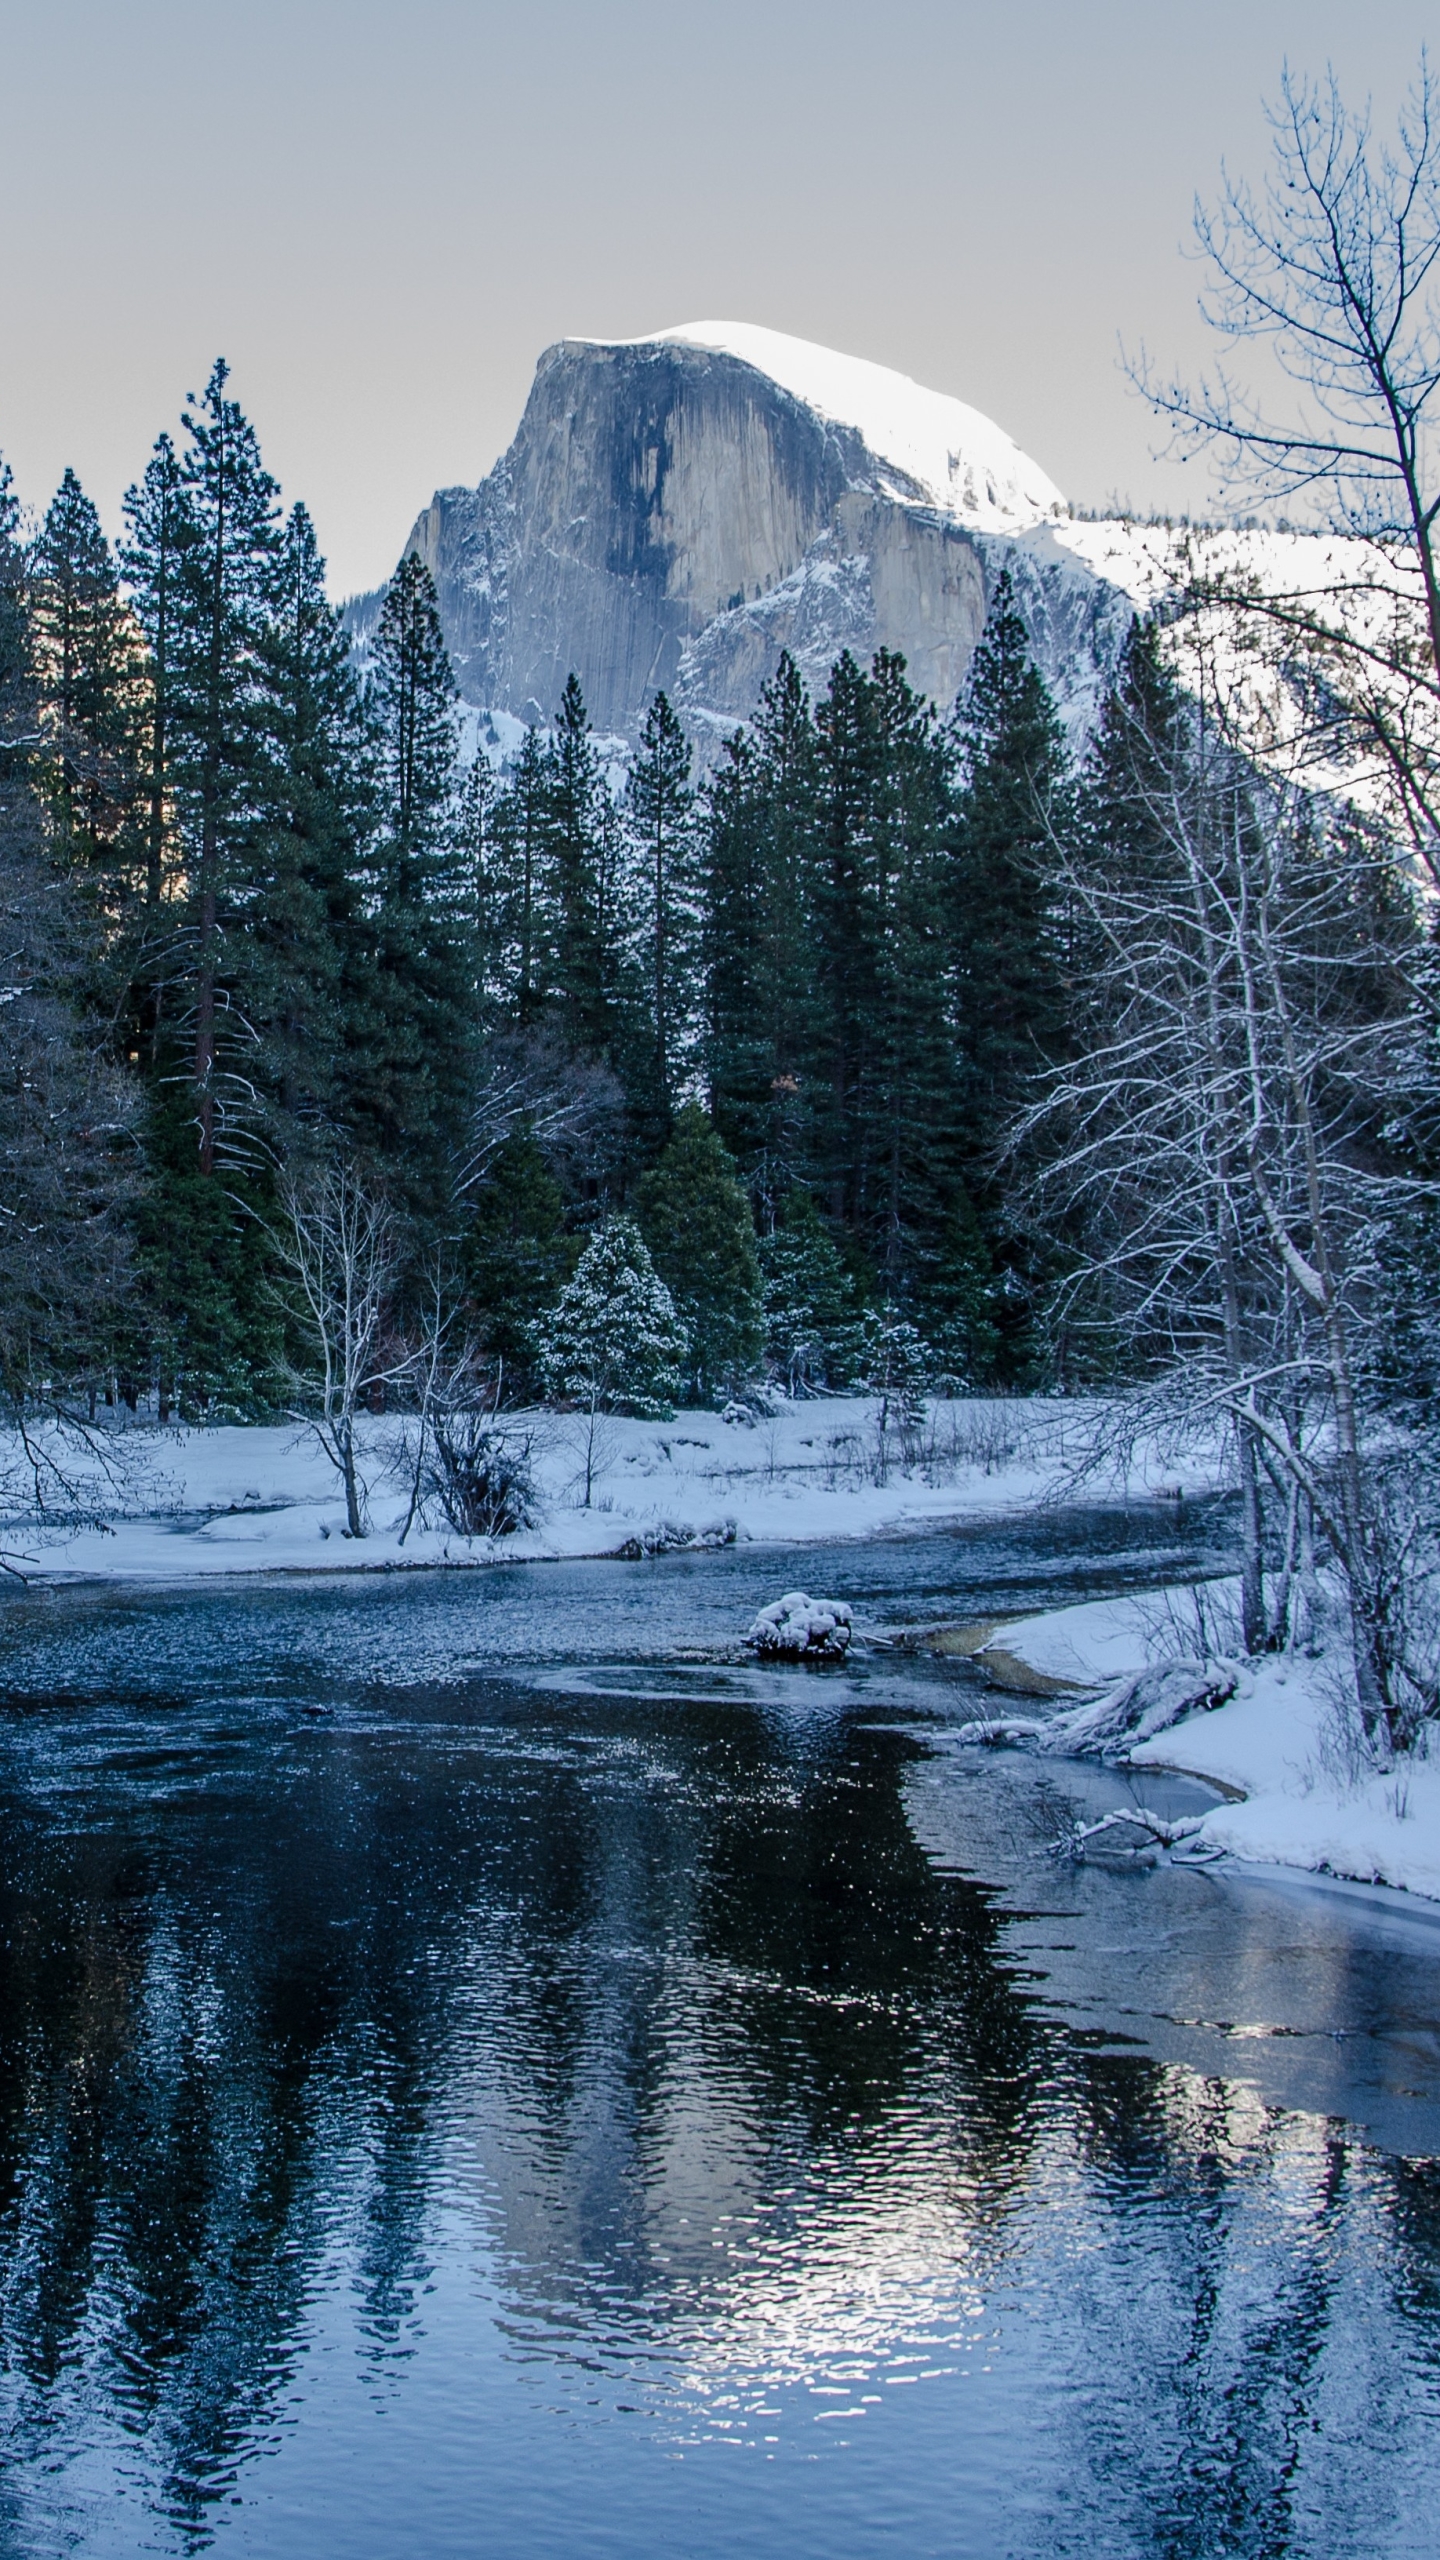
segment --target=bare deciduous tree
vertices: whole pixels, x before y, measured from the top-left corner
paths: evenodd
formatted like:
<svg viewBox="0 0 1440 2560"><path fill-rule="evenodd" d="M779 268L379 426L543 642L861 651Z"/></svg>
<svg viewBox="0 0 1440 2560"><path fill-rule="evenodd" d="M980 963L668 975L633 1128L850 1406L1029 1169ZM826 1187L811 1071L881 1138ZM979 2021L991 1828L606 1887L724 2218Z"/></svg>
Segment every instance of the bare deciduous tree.
<svg viewBox="0 0 1440 2560"><path fill-rule="evenodd" d="M1305 796L1255 771L1204 698L1192 715L1159 739L1122 700L1111 712L1112 779L1119 724L1131 720L1126 785L1137 826L1122 846L1099 829L1057 851L1090 1001L1073 1058L1046 1079L1019 1136L1039 1154L1038 1190L1071 1260L1059 1312L1071 1326L1094 1325L1189 1419L1223 1418L1234 1438L1244 1505L1243 1619L1246 1644L1257 1650L1284 1632L1267 1611L1263 1511L1267 1488L1286 1518L1286 1559L1273 1597L1288 1609L1300 1544L1317 1527L1336 1560L1348 1599L1358 1697L1366 1732L1380 1749L1406 1744L1438 1704L1434 1665L1417 1659L1403 1626L1396 1534L1367 1437L1366 1407L1383 1258L1417 1188L1387 1154L1385 1127L1408 1072L1425 1075L1399 972L1415 930L1382 843L1350 823L1321 824Z"/></svg>
<svg viewBox="0 0 1440 2560"><path fill-rule="evenodd" d="M355 1539L367 1535L366 1490L358 1464L357 1425L369 1392L389 1374L378 1359L383 1322L396 1277L399 1245L394 1218L387 1205L368 1191L353 1166L343 1160L286 1180L282 1190L284 1222L273 1239L289 1280L287 1301L313 1344L318 1362L318 1410L298 1406L293 1417L312 1432L341 1478L345 1493L347 1534Z"/></svg>
<svg viewBox="0 0 1440 2560"><path fill-rule="evenodd" d="M1308 523L1355 540L1316 565L1313 583L1287 586L1242 562L1200 574L1193 602L1216 606L1261 649L1291 693L1307 697L1310 741L1365 768L1418 857L1440 878L1440 573L1436 552L1440 481L1440 98L1424 59L1390 146L1376 141L1369 113L1348 110L1332 73L1322 85L1286 78L1270 118L1275 152L1270 176L1260 192L1227 178L1218 210L1197 210L1197 237L1212 279L1201 309L1232 345L1268 345L1295 396L1263 406L1224 367L1197 387L1161 380L1143 365L1136 376L1185 452L1213 452L1227 492L1299 512Z"/></svg>
<svg viewBox="0 0 1440 2560"><path fill-rule="evenodd" d="M475 1095L468 1146L456 1183L456 1197L462 1200L484 1183L497 1156L510 1140L522 1134L530 1136L546 1155L568 1163L578 1172L591 1172L605 1154L621 1110L621 1087L608 1068L573 1057L552 1034L532 1031L497 1035L488 1044Z"/></svg>

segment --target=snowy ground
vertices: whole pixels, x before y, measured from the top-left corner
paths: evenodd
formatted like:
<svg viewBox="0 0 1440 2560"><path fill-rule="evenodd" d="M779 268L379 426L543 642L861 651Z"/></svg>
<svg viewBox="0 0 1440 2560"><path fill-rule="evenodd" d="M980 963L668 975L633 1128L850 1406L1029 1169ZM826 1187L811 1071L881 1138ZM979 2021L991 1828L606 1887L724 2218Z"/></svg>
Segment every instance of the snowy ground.
<svg viewBox="0 0 1440 2560"><path fill-rule="evenodd" d="M1236 1696L1225 1706L1191 1716L1131 1750L1127 1764L1134 1770L1167 1768L1205 1779L1241 1798L1213 1808L1203 1824L1202 1839L1248 1862L1307 1870L1440 1899L1440 1762L1414 1757L1387 1775L1368 1773L1357 1763L1339 1668L1327 1660L1292 1655L1241 1668ZM1084 1603L1004 1626L995 1640L1008 1656L1049 1677L1099 1689L1169 1654L1226 1652L1235 1588L1224 1583L1141 1598Z"/></svg>
<svg viewBox="0 0 1440 2560"><path fill-rule="evenodd" d="M702 1410L663 1424L607 1418L597 1424L591 1504L583 1503L585 1424L549 1413L520 1419L517 1429L534 1432L536 1527L498 1543L465 1539L439 1525L418 1525L399 1543L408 1504L395 1423L367 1422L362 1461L369 1491L370 1535L348 1540L339 1481L310 1433L290 1427L132 1430L101 1442L115 1480L68 1450L65 1464L87 1476L107 1525L70 1534L16 1522L3 1534L6 1551L40 1577L166 1580L261 1570L352 1570L614 1553L629 1539L663 1532L791 1543L864 1537L1037 1502L1054 1490L1086 1426L1080 1407L971 1399L936 1403L907 1458L890 1445L881 1461L873 1398L829 1398L793 1404L747 1425ZM1096 1498L1206 1486L1205 1469L1156 1464L1094 1485Z"/></svg>

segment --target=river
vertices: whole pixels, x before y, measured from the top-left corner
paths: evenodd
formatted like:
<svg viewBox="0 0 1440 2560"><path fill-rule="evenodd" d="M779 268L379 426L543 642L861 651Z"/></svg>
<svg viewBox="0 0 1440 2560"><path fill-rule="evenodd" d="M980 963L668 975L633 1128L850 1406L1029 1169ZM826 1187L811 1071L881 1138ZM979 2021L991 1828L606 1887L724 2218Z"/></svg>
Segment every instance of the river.
<svg viewBox="0 0 1440 2560"><path fill-rule="evenodd" d="M721 1646L790 1585L847 1596L874 1626L1027 1608L1223 1565L1223 1517L1065 1514L861 1546L162 1590L31 1590L0 1609L0 2417L0 2553L250 2553L271 2560L587 2560L784 2554L784 2560L1151 2560L1382 2560L1434 2552L1440 2468L1440 1920L1342 1893L1228 1873L1075 1871L1048 1850L1075 1811L1126 1800L1120 1775L952 1746L979 1679L968 1665L878 1652L831 1673L676 1660L675 1648ZM1211 1800L1178 1778L1144 1787L1175 1810Z"/></svg>

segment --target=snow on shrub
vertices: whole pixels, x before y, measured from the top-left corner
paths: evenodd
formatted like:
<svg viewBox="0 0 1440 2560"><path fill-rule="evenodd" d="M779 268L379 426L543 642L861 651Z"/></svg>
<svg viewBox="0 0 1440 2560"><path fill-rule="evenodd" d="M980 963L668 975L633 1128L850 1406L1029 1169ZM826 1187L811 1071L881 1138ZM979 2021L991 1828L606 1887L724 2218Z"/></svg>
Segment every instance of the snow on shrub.
<svg viewBox="0 0 1440 2560"><path fill-rule="evenodd" d="M666 1553L696 1550L714 1551L736 1543L738 1532L735 1520L729 1517L697 1527L667 1520L652 1523L626 1538L615 1552L621 1560L637 1561Z"/></svg>
<svg viewBox="0 0 1440 2560"><path fill-rule="evenodd" d="M627 1217L613 1215L588 1243L574 1276L553 1310L535 1327L537 1355L548 1395L590 1412L617 1411L651 1419L669 1419L680 1385L687 1340L669 1291L658 1277L637 1226Z"/></svg>
<svg viewBox="0 0 1440 2560"><path fill-rule="evenodd" d="M818 1599L794 1590L759 1612L745 1639L758 1653L790 1659L842 1658L851 1643L853 1631L851 1607L842 1601Z"/></svg>

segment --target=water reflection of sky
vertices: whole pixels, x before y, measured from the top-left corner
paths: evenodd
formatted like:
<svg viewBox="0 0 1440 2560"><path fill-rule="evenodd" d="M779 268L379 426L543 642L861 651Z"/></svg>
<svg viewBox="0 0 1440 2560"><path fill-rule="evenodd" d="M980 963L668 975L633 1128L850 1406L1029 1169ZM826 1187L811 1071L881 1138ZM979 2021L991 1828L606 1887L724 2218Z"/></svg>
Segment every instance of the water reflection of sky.
<svg viewBox="0 0 1440 2560"><path fill-rule="evenodd" d="M474 1610L414 1586L322 1601L292 1592L30 1609L10 1622L13 1709L0 1762L0 2303L7 2551L125 2553L215 2543L273 2556L683 2552L1246 2555L1428 2553L1440 2350L1440 2184L1345 2123L1438 2129L1430 1941L1198 1877L1064 1877L1043 1852L1071 1776L927 1747L944 1695L863 1682L750 1697L656 1674L519 1685L469 1671ZM884 1560L887 1606L928 1611L944 1555ZM724 1559L684 1612L734 1610ZM580 1586L604 1658L603 1577ZM416 1681L399 1679L412 1606Z"/></svg>

